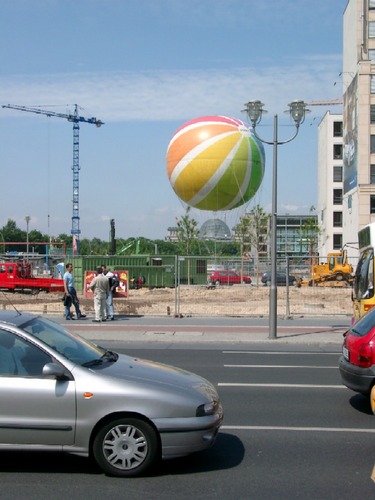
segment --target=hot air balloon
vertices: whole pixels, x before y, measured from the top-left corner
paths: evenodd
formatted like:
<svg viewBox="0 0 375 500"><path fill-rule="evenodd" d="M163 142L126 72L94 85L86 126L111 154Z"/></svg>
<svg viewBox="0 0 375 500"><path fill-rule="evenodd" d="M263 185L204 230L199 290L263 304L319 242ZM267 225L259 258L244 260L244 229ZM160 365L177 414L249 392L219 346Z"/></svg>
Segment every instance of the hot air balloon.
<svg viewBox="0 0 375 500"><path fill-rule="evenodd" d="M264 174L265 155L263 145L252 134L249 127L240 120L223 116L206 116L190 120L182 125L174 134L169 144L167 152L167 172L169 180L177 196L188 205L200 210L215 211L225 211L234 209L248 202L255 194L261 184Z"/></svg>

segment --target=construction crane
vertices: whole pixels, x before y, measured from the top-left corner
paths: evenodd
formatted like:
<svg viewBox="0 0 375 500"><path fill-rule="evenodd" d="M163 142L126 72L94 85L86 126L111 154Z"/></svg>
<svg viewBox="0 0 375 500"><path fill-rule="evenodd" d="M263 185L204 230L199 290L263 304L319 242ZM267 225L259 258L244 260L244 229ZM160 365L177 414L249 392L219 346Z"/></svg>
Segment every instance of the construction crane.
<svg viewBox="0 0 375 500"><path fill-rule="evenodd" d="M63 118L73 123L73 164L72 168L73 172L73 208L71 233L73 237L73 254L79 253L80 220L79 211L79 173L80 169L79 160L79 123L82 122L93 124L99 127L103 125L103 122L94 117L86 118L78 115L78 105L75 103L74 113L65 114L41 109L38 107L30 107L8 104L1 107L22 111L45 115L49 117L54 117Z"/></svg>
<svg viewBox="0 0 375 500"><path fill-rule="evenodd" d="M308 106L324 106L339 105L343 104L343 103L342 99L338 98L339 99L325 100L315 100L307 103Z"/></svg>

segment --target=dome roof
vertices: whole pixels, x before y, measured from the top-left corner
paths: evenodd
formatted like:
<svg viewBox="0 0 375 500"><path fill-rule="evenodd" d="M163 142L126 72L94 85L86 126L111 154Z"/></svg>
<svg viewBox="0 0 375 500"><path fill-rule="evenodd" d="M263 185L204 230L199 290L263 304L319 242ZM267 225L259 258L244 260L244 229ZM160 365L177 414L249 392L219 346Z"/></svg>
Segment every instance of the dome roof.
<svg viewBox="0 0 375 500"><path fill-rule="evenodd" d="M219 219L210 219L203 223L200 229L200 238L203 239L231 240L231 232L229 228L225 222Z"/></svg>

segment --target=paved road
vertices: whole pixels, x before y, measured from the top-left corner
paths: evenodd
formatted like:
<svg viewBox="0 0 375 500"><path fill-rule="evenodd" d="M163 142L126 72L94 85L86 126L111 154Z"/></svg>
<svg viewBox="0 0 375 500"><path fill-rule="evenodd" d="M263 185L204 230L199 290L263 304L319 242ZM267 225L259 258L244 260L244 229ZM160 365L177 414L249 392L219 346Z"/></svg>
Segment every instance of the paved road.
<svg viewBox="0 0 375 500"><path fill-rule="evenodd" d="M375 492L375 486L372 478L375 458L373 443L375 433L374 418L370 411L368 400L347 390L340 383L337 367L340 346L333 344L315 345L299 344L295 350L292 344L274 342L233 345L227 343L225 349L218 349L214 342L202 348L178 347L169 350L164 342L158 342L156 350L149 341L139 346L134 343L116 341L123 352L169 363L197 372L211 380L218 388L225 408L225 421L215 446L206 452L176 460L165 462L149 477L127 480L107 478L84 458L51 454L32 454L0 453L1 499L23 499L58 498L71 500L85 498L96 500L107 496L132 500L189 500L193 498L254 500L335 499L372 498ZM100 324L98 330L107 333Z"/></svg>

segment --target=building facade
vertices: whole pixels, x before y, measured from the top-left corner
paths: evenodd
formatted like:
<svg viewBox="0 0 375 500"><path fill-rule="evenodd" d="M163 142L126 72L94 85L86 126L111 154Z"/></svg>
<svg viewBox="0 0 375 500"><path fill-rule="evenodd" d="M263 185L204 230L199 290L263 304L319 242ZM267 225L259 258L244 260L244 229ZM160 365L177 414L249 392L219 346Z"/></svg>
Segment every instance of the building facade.
<svg viewBox="0 0 375 500"><path fill-rule="evenodd" d="M348 247L348 256L356 251L350 249L358 240L358 230L368 223L375 221L375 0L349 0L344 13L343 30L343 145L343 241Z"/></svg>
<svg viewBox="0 0 375 500"><path fill-rule="evenodd" d="M278 215L276 219L277 238L276 239L276 253L277 261L285 263L287 258L298 261L312 254L316 254L318 241L318 227L316 215ZM271 244L272 224L271 217L267 216L264 226L259 228L254 234L254 226L256 222L252 220L251 214L247 214L245 217L250 220L249 232L251 245L249 252L253 258L257 258L260 261L269 261L271 257ZM234 240L239 241L240 235L236 233L235 227L232 234ZM253 241L256 240L256 245Z"/></svg>
<svg viewBox="0 0 375 500"><path fill-rule="evenodd" d="M341 250L345 244L343 234L343 226L344 222L343 213L343 119L342 114L332 114L328 111L321 121L318 128L318 190L317 209L319 229L317 251L320 255L325 256L334 250Z"/></svg>
<svg viewBox="0 0 375 500"><path fill-rule="evenodd" d="M317 215L277 215L277 259L282 261L288 257L297 261L311 255L316 254L318 240L317 223Z"/></svg>

